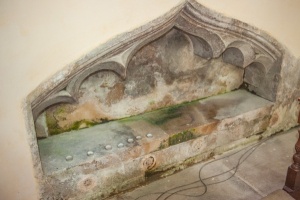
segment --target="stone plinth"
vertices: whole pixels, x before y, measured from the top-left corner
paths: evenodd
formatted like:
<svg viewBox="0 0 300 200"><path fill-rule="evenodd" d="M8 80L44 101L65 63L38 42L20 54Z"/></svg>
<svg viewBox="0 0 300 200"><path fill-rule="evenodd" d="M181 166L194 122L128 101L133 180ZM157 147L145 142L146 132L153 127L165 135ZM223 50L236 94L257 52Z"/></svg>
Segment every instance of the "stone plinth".
<svg viewBox="0 0 300 200"><path fill-rule="evenodd" d="M248 138L256 134L261 133L267 128L273 103L256 96L243 90L233 92L167 108L136 116L106 123L87 128L50 137L39 141L40 153L44 171L56 184L62 186L61 195L69 197L78 197L88 195L92 190L95 194L106 196L113 192L123 191L124 187L129 188L134 187L145 181L145 177L150 178L173 168L183 168L204 158L207 152L213 153L216 148L223 147L243 138ZM91 183L85 186L84 182ZM68 160L68 156L73 157Z"/></svg>

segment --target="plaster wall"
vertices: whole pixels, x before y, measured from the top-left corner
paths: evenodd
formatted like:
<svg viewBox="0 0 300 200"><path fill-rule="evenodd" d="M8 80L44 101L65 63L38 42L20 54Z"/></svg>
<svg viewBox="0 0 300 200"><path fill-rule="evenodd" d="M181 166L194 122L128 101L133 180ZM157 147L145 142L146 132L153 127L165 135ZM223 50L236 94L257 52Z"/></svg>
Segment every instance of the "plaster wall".
<svg viewBox="0 0 300 200"><path fill-rule="evenodd" d="M0 199L37 199L37 185L34 178L30 149L27 139L26 124L22 106L25 98L32 91L42 82L46 80L69 63L77 59L101 44L121 33L134 29L158 17L183 1L179 0L133 0L123 1L119 0L105 1L56 1L34 1L2 0L0 4L0 72L1 76L0 105ZM300 2L295 0L282 1L278 0L246 0L242 1L234 0L225 0L221 1L213 0L197 0L201 3L226 15L253 25L266 31L277 39L289 49L295 57L300 57L300 28L297 24L300 19L300 15L297 11L300 7Z"/></svg>
<svg viewBox="0 0 300 200"><path fill-rule="evenodd" d="M217 0L196 0L201 4L225 15L239 20L254 26L260 29L265 31L269 34L275 38L289 49L294 55L294 56L299 57L300 53L300 38L299 40L300 29L299 22L300 18L300 14L298 11L300 7L300 1L294 0L280 1L282 0L248 0L244 1L234 0L227 0L223 1Z"/></svg>

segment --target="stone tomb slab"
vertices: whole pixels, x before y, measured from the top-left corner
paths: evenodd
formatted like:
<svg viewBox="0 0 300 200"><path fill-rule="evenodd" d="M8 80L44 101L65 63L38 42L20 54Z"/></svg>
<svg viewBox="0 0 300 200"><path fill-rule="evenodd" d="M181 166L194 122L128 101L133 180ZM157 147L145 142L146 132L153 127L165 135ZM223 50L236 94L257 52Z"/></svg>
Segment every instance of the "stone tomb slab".
<svg viewBox="0 0 300 200"><path fill-rule="evenodd" d="M232 92L200 100L158 110L140 115L114 121L75 131L72 131L42 139L38 141L40 153L44 173L49 174L71 168L75 166L96 161L101 164L97 167L102 169L152 153L180 143L195 139L204 135L221 133L233 129L233 133L239 131L243 131L243 136L249 136L264 131L267 126L269 119L269 114L273 103L243 90L238 90ZM258 124L257 129L252 127L253 123ZM224 137L224 142L228 139Z"/></svg>

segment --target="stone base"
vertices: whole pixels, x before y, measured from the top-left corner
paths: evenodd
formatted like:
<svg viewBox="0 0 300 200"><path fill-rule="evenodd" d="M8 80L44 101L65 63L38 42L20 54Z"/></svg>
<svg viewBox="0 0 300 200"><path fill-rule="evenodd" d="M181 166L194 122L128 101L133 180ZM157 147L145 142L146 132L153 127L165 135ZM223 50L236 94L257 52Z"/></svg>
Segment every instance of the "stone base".
<svg viewBox="0 0 300 200"><path fill-rule="evenodd" d="M200 161L212 155L217 151L219 153L247 141L253 135L261 133L267 128L273 103L242 90L236 91L202 100L167 108L137 116L110 122L81 130L69 132L43 139L38 141L45 179L44 197L51 196L76 199L105 197L137 186L144 182L146 178L165 176L192 164ZM255 139L260 138L254 135Z"/></svg>

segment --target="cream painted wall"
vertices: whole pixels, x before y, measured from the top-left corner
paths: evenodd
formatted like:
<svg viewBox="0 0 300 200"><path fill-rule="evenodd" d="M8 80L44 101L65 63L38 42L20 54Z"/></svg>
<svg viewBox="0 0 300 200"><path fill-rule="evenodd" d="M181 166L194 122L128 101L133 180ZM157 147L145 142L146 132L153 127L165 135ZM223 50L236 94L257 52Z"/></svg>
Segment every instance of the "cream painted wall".
<svg viewBox="0 0 300 200"><path fill-rule="evenodd" d="M226 16L234 18L252 25L265 31L286 46L296 57L300 57L300 0L284 0L286 1L278 0L196 0L201 3L201 4L226 15Z"/></svg>
<svg viewBox="0 0 300 200"><path fill-rule="evenodd" d="M75 60L107 40L123 32L131 30L161 15L182 1L178 0L111 0L107 1L89 0L85 1L75 0L46 0L42 1L32 0L21 1L17 0L0 0L0 71L1 75L0 104L0 198L5 200L24 199L32 200L37 198L37 191L33 173L30 149L26 139L27 135L22 107L22 103L28 94L32 91L43 81L50 77L69 63ZM279 0L198 0L206 5L229 16L237 18L265 30L286 45L296 56L300 55L299 23L300 15L298 11L300 7L300 1L294 0L283 1Z"/></svg>
<svg viewBox="0 0 300 200"><path fill-rule="evenodd" d="M0 173L0 200L26 199L31 200L38 198L34 179L29 148L26 138L26 130L22 108L22 102L30 92L34 90L38 85L66 65L116 35L139 26L161 15L177 4L181 0L129 0L125 1L117 0L102 1L96 0L83 1L79 0L51 0L39 1L29 0L23 1L15 0L0 1L0 72L1 76L0 83L1 87L0 92Z"/></svg>

